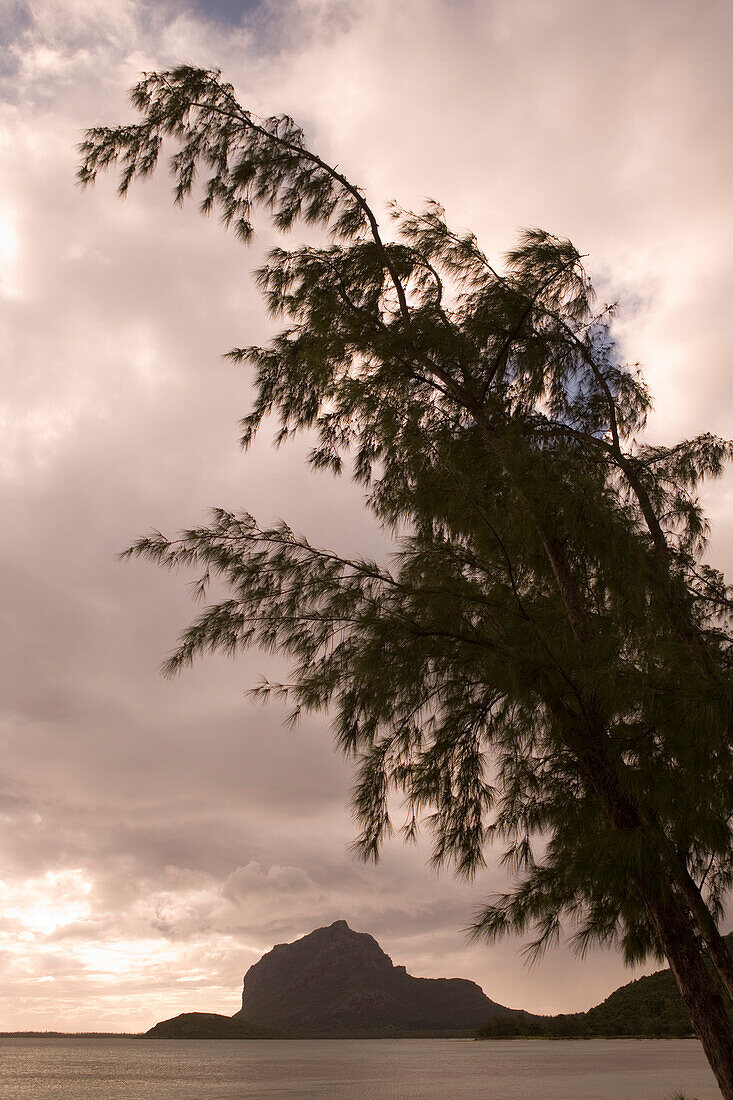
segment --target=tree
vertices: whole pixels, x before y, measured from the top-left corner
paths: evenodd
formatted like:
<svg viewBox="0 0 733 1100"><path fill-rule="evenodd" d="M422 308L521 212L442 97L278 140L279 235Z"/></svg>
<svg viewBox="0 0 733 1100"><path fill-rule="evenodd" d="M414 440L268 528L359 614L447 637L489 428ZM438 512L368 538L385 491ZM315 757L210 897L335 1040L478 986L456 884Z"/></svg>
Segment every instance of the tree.
<svg viewBox="0 0 733 1100"><path fill-rule="evenodd" d="M374 859L392 827L388 798L395 789L406 798L408 840L424 821L434 837L434 860L469 876L482 864L490 841L501 839L517 885L482 909L474 932L488 938L536 929L528 951L536 955L557 937L562 919L574 922L579 951L594 940L619 942L628 961L666 956L724 1095L733 1098L733 1035L717 985L704 965L707 951L728 991L733 994L733 965L717 926L733 876L731 761L731 599L721 574L701 561L707 526L694 492L703 478L720 474L732 445L708 435L663 448L641 438L651 400L640 375L619 361L612 334L612 308L594 312L592 286L573 244L536 229L525 231L502 271L488 261L472 235L451 231L437 202L416 214L391 206L392 239L386 240L361 190L307 147L301 129L286 115L260 120L242 108L219 73L184 67L145 75L130 95L142 119L135 125L90 129L81 148L83 185L119 162L120 194L155 169L165 137L178 143L170 164L178 204L192 193L200 167L206 169L201 205L248 242L253 208L262 206L284 232L300 220L330 230L330 244L272 251L256 280L271 312L288 323L268 347L235 348L228 357L254 368L257 400L241 425L246 446L267 416L279 417L279 442L301 430L315 437L310 463L338 474L347 462L368 506L398 541L392 565L341 556L315 547L284 524L264 530L246 513L213 512L209 523L170 540L156 532L128 550L167 566L199 566L201 598L215 576L225 583L229 598L205 609L184 634L166 669L172 674L209 649L234 654L252 645L287 653L293 664L289 685L262 684L255 695L288 697L299 710L330 710L339 746L355 758L359 854Z"/></svg>

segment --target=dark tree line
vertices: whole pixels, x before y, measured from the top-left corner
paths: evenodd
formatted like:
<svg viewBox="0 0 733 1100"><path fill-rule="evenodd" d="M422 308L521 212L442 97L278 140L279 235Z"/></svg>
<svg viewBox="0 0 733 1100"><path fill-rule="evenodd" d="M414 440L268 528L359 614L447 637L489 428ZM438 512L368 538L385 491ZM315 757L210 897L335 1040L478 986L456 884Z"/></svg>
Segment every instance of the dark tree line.
<svg viewBox="0 0 733 1100"><path fill-rule="evenodd" d="M541 1017L525 1014L492 1017L479 1032L481 1038L591 1038L595 1037L664 1038L689 1038L695 1034L672 973L666 969L628 983L615 991L601 1003L584 1012ZM733 1006L728 1002L728 1014L733 1016ZM733 945L733 939L728 936L729 948Z"/></svg>

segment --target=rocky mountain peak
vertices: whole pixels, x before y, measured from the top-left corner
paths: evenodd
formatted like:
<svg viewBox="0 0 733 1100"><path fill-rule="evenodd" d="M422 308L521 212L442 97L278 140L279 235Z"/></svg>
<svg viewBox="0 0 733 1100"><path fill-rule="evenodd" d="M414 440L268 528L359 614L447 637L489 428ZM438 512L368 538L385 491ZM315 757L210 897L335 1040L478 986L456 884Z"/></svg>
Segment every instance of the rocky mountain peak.
<svg viewBox="0 0 733 1100"><path fill-rule="evenodd" d="M465 979L428 979L411 977L404 966L396 966L371 935L352 930L345 920L339 920L288 944L277 944L245 974L242 1007L237 1016L251 1024L289 1034L305 1036L428 1034L464 1034L472 1032L493 1014L510 1012L488 999L478 985Z"/></svg>

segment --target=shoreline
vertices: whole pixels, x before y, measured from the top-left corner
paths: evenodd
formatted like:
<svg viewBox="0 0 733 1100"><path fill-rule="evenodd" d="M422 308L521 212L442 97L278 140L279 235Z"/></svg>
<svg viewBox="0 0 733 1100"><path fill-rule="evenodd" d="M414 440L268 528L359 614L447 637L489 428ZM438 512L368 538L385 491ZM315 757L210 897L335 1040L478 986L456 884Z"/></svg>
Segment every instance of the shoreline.
<svg viewBox="0 0 733 1100"><path fill-rule="evenodd" d="M436 1041L471 1042L575 1042L582 1043L597 1040L612 1042L625 1041L650 1041L661 1042L700 1041L696 1036L603 1035L573 1036L418 1036L331 1036L318 1038L293 1036L272 1038L224 1037L218 1038L149 1036L145 1033L101 1032L21 1031L0 1031L0 1038L109 1039L149 1039L155 1041L178 1042L243 1042L274 1041L293 1042L324 1042L337 1041L342 1042L431 1040Z"/></svg>

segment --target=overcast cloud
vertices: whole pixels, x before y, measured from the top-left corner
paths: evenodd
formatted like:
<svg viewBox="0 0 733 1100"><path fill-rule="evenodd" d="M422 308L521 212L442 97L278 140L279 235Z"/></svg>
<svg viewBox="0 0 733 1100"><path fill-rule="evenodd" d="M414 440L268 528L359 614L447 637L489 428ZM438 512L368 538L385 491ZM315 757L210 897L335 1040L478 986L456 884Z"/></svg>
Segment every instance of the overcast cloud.
<svg viewBox="0 0 733 1100"><path fill-rule="evenodd" d="M278 663L253 654L243 661L208 660L171 683L156 670L191 614L185 582L142 563L118 564L114 554L153 525L169 532L200 520L209 506L245 507L264 522L282 516L317 543L377 554L384 543L350 484L306 471L302 441L274 453L265 435L246 457L237 448L237 422L251 400L247 376L218 357L232 345L266 340L270 329L248 274L275 239L266 224L249 251L190 208L173 209L163 174L118 201L111 177L83 195L74 185L75 146L86 126L131 118L125 93L141 71L184 61L221 68L245 104L260 114L288 112L304 125L311 144L366 189L377 209L390 197L409 207L436 196L453 224L472 227L492 256L512 246L516 226L533 224L572 238L585 254L603 300L620 299L619 329L629 358L642 361L657 404L649 435L665 441L707 430L731 436L731 392L726 310L731 289L730 8L722 4L580 0L360 0L196 0L192 3L89 0L0 1L3 51L0 66L0 311L4 387L0 393L3 599L0 812L0 1028L141 1029L183 1010L236 1011L243 972L268 947L341 917L376 936L393 958L418 975L472 977L499 1002L544 1012L583 1009L629 978L616 956L601 952L580 963L561 948L529 972L512 944L468 947L463 932L482 896L502 885L493 867L471 885L429 873L424 851L391 846L379 868L360 866L349 855L348 768L333 752L325 717L285 730L281 708L253 709L243 692ZM712 560L732 572L733 497L730 476L709 492Z"/></svg>

